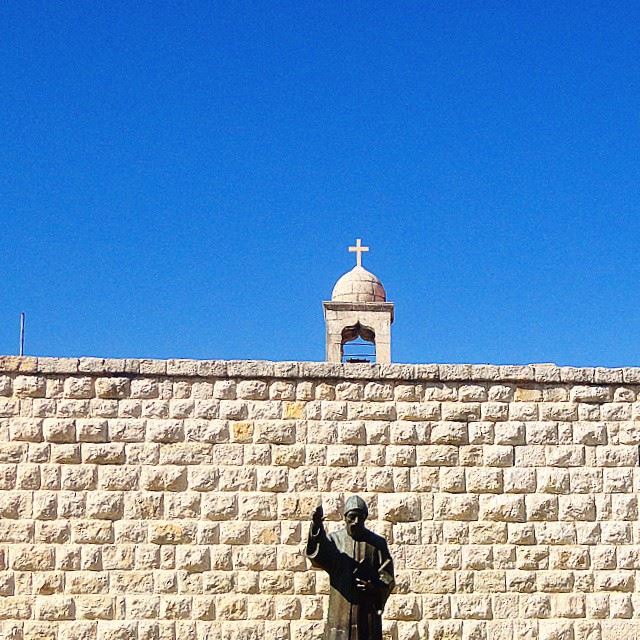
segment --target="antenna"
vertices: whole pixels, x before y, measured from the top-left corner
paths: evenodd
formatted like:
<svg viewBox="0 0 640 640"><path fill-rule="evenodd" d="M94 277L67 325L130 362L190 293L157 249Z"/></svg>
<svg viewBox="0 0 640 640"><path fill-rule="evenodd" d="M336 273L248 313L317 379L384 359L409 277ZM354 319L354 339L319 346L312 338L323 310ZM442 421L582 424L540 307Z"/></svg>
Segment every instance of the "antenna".
<svg viewBox="0 0 640 640"><path fill-rule="evenodd" d="M25 321L25 314L23 311L20 315L20 340L19 355L22 356L24 355L24 343Z"/></svg>

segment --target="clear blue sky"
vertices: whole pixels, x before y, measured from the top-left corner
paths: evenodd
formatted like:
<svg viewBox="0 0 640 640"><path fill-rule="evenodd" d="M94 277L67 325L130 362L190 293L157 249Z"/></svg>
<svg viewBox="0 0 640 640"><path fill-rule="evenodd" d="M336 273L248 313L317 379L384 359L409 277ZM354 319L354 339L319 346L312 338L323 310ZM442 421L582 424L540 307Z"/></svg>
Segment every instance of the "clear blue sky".
<svg viewBox="0 0 640 640"><path fill-rule="evenodd" d="M0 354L17 353L19 312L27 311L27 354L67 356L238 358L322 360L325 352L321 301L328 298L335 280L354 263L345 248L359 236L371 249L363 264L380 277L397 309L393 338L394 360L402 362L553 362L578 365L640 365L640 2L599 2L44 2L8 0L0 8Z"/></svg>

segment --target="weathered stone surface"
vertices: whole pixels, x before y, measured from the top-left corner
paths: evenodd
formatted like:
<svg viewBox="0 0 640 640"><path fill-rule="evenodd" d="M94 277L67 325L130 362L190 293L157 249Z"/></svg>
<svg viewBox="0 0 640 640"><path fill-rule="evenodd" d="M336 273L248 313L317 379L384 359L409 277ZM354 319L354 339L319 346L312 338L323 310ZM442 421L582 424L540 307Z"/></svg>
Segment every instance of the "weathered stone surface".
<svg viewBox="0 0 640 640"><path fill-rule="evenodd" d="M637 523L640 370L575 369L555 366L495 367L488 365L396 365L353 367L341 364L0 358L0 633L9 640L119 640L175 640L181 634L189 638L298 640L321 636L327 586L324 576L307 569L300 552L311 510L322 499L329 529L338 526L346 495L358 492L369 502L371 527L388 538L396 564L398 585L385 614L386 633L397 640L431 638L477 640L512 638L592 640L639 638L637 573L640 569Z"/></svg>

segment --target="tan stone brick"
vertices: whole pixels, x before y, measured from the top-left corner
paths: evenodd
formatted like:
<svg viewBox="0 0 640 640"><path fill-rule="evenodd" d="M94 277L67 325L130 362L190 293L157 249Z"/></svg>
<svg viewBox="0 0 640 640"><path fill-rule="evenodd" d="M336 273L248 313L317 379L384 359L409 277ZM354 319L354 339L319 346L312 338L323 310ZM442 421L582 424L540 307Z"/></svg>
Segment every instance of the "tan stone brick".
<svg viewBox="0 0 640 640"><path fill-rule="evenodd" d="M55 565L55 556L54 547L42 545L35 546L33 545L22 545L12 547L11 552L11 569L18 571L42 571L53 570Z"/></svg>
<svg viewBox="0 0 640 640"><path fill-rule="evenodd" d="M144 467L142 473L140 483L143 489L151 491L180 491L186 489L187 479L187 474L186 467L182 466L167 465L160 467Z"/></svg>
<svg viewBox="0 0 640 640"><path fill-rule="evenodd" d="M87 463L102 464L123 464L125 461L125 449L123 443L104 443L100 444L82 444L82 450L83 462Z"/></svg>
<svg viewBox="0 0 640 640"><path fill-rule="evenodd" d="M18 375L13 381L13 392L16 397L21 398L36 398L45 396L46 384L46 380L43 376L25 375Z"/></svg>
<svg viewBox="0 0 640 640"><path fill-rule="evenodd" d="M102 623L98 627L98 636L99 640L136 640L137 632L137 622L111 621Z"/></svg>
<svg viewBox="0 0 640 640"><path fill-rule="evenodd" d="M477 520L478 516L479 503L478 496L452 494L454 495L442 494L437 494L434 500L434 517L440 520Z"/></svg>
<svg viewBox="0 0 640 640"><path fill-rule="evenodd" d="M237 396L242 399L261 400L268 398L268 394L269 392L267 382L256 380L243 380L236 385Z"/></svg>
<svg viewBox="0 0 640 640"><path fill-rule="evenodd" d="M95 388L96 394L99 398L114 399L124 398L129 395L130 385L128 378L118 377L105 377L95 379Z"/></svg>
<svg viewBox="0 0 640 640"><path fill-rule="evenodd" d="M38 418L18 417L14 417L9 420L9 429L10 439L16 441L41 442L43 439L43 420Z"/></svg>

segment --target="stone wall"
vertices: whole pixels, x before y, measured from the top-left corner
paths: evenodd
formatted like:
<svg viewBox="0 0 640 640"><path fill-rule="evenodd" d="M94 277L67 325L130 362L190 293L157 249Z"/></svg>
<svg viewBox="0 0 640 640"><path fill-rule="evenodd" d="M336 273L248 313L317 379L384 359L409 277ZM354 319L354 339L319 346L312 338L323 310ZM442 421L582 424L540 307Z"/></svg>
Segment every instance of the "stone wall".
<svg viewBox="0 0 640 640"><path fill-rule="evenodd" d="M310 513L322 496L329 527L337 526L345 496L359 491L370 503L371 527L387 537L396 563L397 588L386 609L385 630L393 640L538 638L546 640L603 640L640 638L640 531L638 523L640 416L640 369L578 369L549 366L351 365L295 363L6 358L0 358L0 625L3 637L15 640L290 640L320 638L327 583L325 574L308 569L302 553Z"/></svg>

